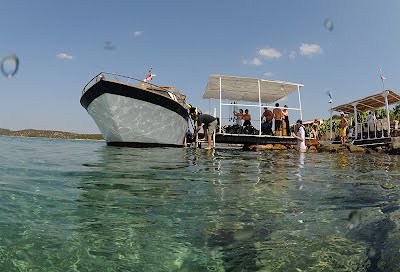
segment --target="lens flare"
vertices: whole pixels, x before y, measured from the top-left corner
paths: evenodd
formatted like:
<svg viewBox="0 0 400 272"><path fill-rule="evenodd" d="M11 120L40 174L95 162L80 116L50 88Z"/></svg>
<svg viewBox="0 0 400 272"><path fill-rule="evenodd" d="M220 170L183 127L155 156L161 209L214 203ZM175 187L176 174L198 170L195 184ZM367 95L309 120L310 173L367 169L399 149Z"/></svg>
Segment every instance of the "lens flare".
<svg viewBox="0 0 400 272"><path fill-rule="evenodd" d="M1 71L3 74L5 76L10 79L14 77L18 70L19 66L19 60L17 56L15 55L11 55L2 59L1 64Z"/></svg>
<svg viewBox="0 0 400 272"><path fill-rule="evenodd" d="M330 18L326 18L324 21L324 25L325 29L329 31L329 32L333 31L334 27L332 20Z"/></svg>
<svg viewBox="0 0 400 272"><path fill-rule="evenodd" d="M352 211L349 215L348 222L349 220L349 227L350 229L354 229L358 227L361 223L361 212L357 211Z"/></svg>

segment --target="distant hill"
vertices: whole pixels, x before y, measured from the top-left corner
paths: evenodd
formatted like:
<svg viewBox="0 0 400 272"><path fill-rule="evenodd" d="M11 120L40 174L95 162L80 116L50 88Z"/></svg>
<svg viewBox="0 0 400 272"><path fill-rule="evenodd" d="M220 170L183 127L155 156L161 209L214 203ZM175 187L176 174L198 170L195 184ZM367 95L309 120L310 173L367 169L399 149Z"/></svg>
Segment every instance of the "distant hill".
<svg viewBox="0 0 400 272"><path fill-rule="evenodd" d="M27 137L32 137L47 138L66 139L70 139L93 140L103 140L103 138L101 134L79 134L67 132L60 131L44 130L26 129L17 131L14 131L7 129L0 128L0 136L4 136Z"/></svg>

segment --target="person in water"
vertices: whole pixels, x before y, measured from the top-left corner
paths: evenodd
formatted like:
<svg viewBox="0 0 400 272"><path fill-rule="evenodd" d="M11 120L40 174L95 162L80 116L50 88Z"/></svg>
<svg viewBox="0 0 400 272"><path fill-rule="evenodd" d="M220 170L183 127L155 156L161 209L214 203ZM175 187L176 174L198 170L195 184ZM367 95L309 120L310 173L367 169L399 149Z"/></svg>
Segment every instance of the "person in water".
<svg viewBox="0 0 400 272"><path fill-rule="evenodd" d="M197 114L195 118L195 121L197 121L197 127L194 133L193 134L193 138L197 135L198 131L202 128L202 124L204 124L206 128L204 132L207 137L208 147L204 149L210 150L211 148L211 141L214 131L216 128L218 123L216 118L210 115L206 114Z"/></svg>
<svg viewBox="0 0 400 272"><path fill-rule="evenodd" d="M296 133L292 132L292 137L296 138L297 139L298 147L299 152L303 152L301 153L307 152L307 148L305 142L305 130L303 125L302 124L302 120L297 120L295 127L295 129Z"/></svg>

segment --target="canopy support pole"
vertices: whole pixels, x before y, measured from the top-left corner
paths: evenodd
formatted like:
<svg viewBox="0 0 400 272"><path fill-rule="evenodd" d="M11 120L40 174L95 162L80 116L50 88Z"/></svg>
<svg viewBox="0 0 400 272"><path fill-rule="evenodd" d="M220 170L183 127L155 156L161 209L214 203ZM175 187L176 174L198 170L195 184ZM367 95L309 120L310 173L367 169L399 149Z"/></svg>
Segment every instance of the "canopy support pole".
<svg viewBox="0 0 400 272"><path fill-rule="evenodd" d="M390 133L390 119L389 112L388 97L387 99L389 92L387 91L385 91L381 94L384 96L386 109L387 120L388 130L388 136L389 138L391 134Z"/></svg>
<svg viewBox="0 0 400 272"><path fill-rule="evenodd" d="M333 126L332 121L332 112L333 112L332 108L328 111L330 111L330 140L332 143L332 124Z"/></svg>
<svg viewBox="0 0 400 272"><path fill-rule="evenodd" d="M219 121L220 119L219 126L219 133L221 133L222 123L222 104L221 106L222 100L222 79L223 78L219 77L220 88L219 92L220 90L220 98L219 105L220 103L219 112Z"/></svg>
<svg viewBox="0 0 400 272"><path fill-rule="evenodd" d="M355 135L354 139L357 139L358 135L358 130L357 132L358 124L357 109L357 104L359 103L353 103L352 106L353 104L354 113L354 117L355 127L354 132L355 130Z"/></svg>
<svg viewBox="0 0 400 272"><path fill-rule="evenodd" d="M216 148L216 130L214 130L213 137L212 142L213 140L213 147ZM216 109L214 106L214 112L213 113L215 118L216 114Z"/></svg>
<svg viewBox="0 0 400 272"><path fill-rule="evenodd" d="M260 115L259 122L259 127L260 127L259 131L259 135L261 135L261 121L262 117L261 119L262 114L261 107L261 89L260 80L258 80L258 84L259 98L259 117Z"/></svg>
<svg viewBox="0 0 400 272"><path fill-rule="evenodd" d="M303 120L302 111L301 100L300 91L300 87L301 86L297 85L297 88L299 100L300 117L301 120Z"/></svg>

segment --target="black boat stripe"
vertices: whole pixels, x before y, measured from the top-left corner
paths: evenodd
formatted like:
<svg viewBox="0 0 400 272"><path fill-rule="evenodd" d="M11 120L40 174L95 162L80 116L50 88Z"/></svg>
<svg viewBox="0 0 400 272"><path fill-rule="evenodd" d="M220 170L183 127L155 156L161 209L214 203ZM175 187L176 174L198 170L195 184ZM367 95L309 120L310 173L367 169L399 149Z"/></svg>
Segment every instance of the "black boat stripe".
<svg viewBox="0 0 400 272"><path fill-rule="evenodd" d="M137 147L141 148L160 147L182 147L183 145L170 144L152 143L134 142L107 142L108 147L109 146L128 147L133 147L137 148Z"/></svg>
<svg viewBox="0 0 400 272"><path fill-rule="evenodd" d="M186 120L188 120L188 112L183 106L176 102L162 95L157 94L150 91L145 91L141 89L136 87L113 82L101 80L88 89L82 96L80 100L81 105L87 110L88 107L93 100L105 93L113 94L123 96L140 100L148 102L157 105L161 106L177 113L182 116Z"/></svg>

